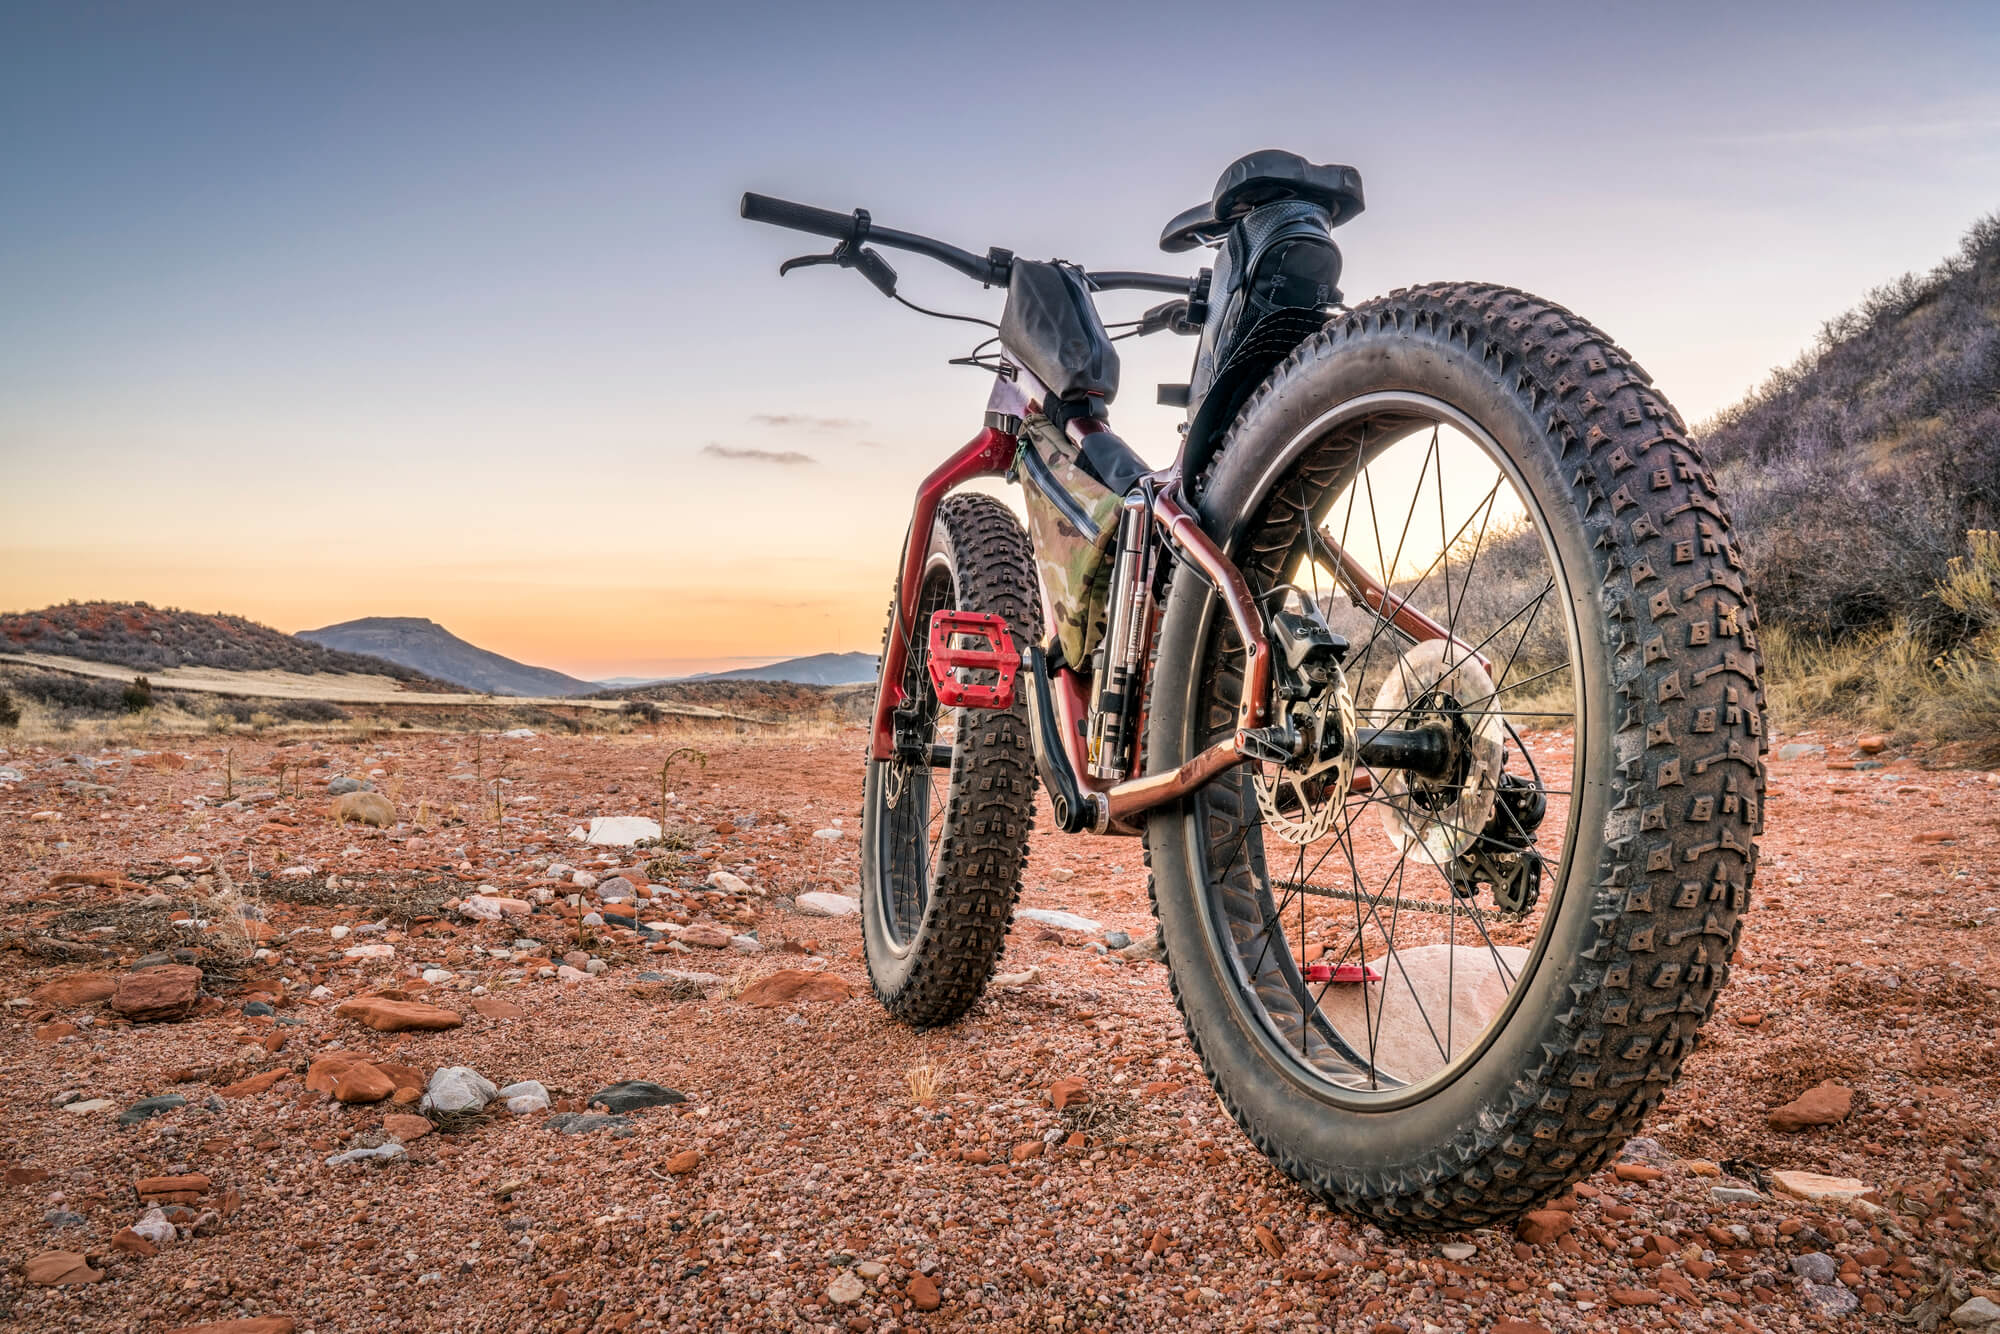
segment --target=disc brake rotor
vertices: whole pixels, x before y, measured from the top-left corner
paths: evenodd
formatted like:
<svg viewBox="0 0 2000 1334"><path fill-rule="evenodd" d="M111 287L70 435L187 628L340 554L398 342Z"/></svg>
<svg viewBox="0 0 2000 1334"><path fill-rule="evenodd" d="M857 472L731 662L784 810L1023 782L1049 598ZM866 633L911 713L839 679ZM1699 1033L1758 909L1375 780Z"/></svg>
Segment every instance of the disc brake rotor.
<svg viewBox="0 0 2000 1334"><path fill-rule="evenodd" d="M1440 867L1459 856L1478 839L1493 815L1504 757L1505 718L1494 702L1495 687L1490 675L1475 659L1454 656L1448 640L1432 640L1415 645L1395 663L1376 694L1374 724L1398 728L1439 727L1452 733L1454 772L1438 780L1397 769L1376 773L1380 820L1390 839L1405 856L1415 848Z"/></svg>
<svg viewBox="0 0 2000 1334"><path fill-rule="evenodd" d="M1252 768L1252 786L1262 818L1264 833L1296 845L1307 845L1325 838L1345 803L1357 764L1358 734L1356 711L1345 677L1337 672L1334 686L1309 705L1294 711L1291 719L1307 733L1309 752L1321 757L1306 765L1275 767L1261 764ZM1328 748L1320 743L1329 728L1338 728L1338 745Z"/></svg>

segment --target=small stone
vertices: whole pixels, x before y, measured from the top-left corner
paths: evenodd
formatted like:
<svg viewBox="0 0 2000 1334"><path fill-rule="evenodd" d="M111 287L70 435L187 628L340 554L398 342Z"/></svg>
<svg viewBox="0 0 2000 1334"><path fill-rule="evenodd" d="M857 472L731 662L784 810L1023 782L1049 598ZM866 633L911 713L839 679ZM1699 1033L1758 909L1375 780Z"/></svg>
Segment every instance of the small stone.
<svg viewBox="0 0 2000 1334"><path fill-rule="evenodd" d="M343 1002L335 1008L335 1015L356 1020L371 1029L384 1032L419 1031L440 1031L460 1027L464 1021L457 1013L428 1003L395 999L379 996L362 996Z"/></svg>
<svg viewBox="0 0 2000 1334"><path fill-rule="evenodd" d="M1458 1262L1462 1262L1470 1259L1478 1252L1475 1244L1459 1242L1441 1244L1440 1252L1446 1259Z"/></svg>
<svg viewBox="0 0 2000 1334"><path fill-rule="evenodd" d="M851 985L838 974L797 970L780 970L756 981L742 991L737 999L747 1005L762 1008L770 1008L802 1002L821 1002L836 1003L847 1000L853 993Z"/></svg>
<svg viewBox="0 0 2000 1334"><path fill-rule="evenodd" d="M67 1008L109 1000L117 989L118 978L109 973L82 973L44 983L30 993L30 999L41 1005L57 1008Z"/></svg>
<svg viewBox="0 0 2000 1334"><path fill-rule="evenodd" d="M1878 754L1888 748L1889 740L1887 734L1871 734L1860 736L1856 742L1856 750L1867 755Z"/></svg>
<svg viewBox="0 0 2000 1334"><path fill-rule="evenodd" d="M2000 1329L2000 1305L1983 1296L1975 1296L1954 1309L1950 1316L1951 1323L1961 1329L1979 1331Z"/></svg>
<svg viewBox="0 0 2000 1334"><path fill-rule="evenodd" d="M851 1304L861 1299L866 1290L860 1278L851 1271L844 1270L831 1281L826 1290L826 1296L832 1302L839 1305Z"/></svg>
<svg viewBox="0 0 2000 1334"><path fill-rule="evenodd" d="M685 1093L652 1082L636 1080L616 1083L592 1094L585 1106L601 1106L613 1113L624 1113L648 1107L677 1104L687 1101Z"/></svg>
<svg viewBox="0 0 2000 1334"><path fill-rule="evenodd" d="M1072 1076L1055 1081L1049 1088L1050 1103L1056 1111L1062 1111L1074 1104L1080 1104L1090 1101L1085 1082L1082 1078Z"/></svg>
<svg viewBox="0 0 2000 1334"><path fill-rule="evenodd" d="M199 997L202 975L200 968L181 964L164 964L134 971L121 976L110 999L111 1009L136 1022L175 1020L183 1017L193 1009Z"/></svg>
<svg viewBox="0 0 2000 1334"><path fill-rule="evenodd" d="M444 1067L432 1074L422 1101L422 1111L449 1114L466 1114L479 1112L498 1094L497 1087L468 1066Z"/></svg>
<svg viewBox="0 0 2000 1334"><path fill-rule="evenodd" d="M744 896L755 896L756 892L752 886L740 877L730 872L717 870L709 875L706 882L709 887L731 895Z"/></svg>
<svg viewBox="0 0 2000 1334"><path fill-rule="evenodd" d="M1132 938L1127 932L1120 930L1113 930L1105 933L1102 939L1107 948L1114 951L1121 951L1131 946Z"/></svg>
<svg viewBox="0 0 2000 1334"><path fill-rule="evenodd" d="M498 1021L525 1018L527 1013L518 1005L503 998L492 996L481 996L473 999L472 1006L475 1012L488 1019Z"/></svg>
<svg viewBox="0 0 2000 1334"><path fill-rule="evenodd" d="M434 1128L433 1124L427 1117L399 1113L385 1116L382 1123L383 1131L395 1139L406 1144L431 1133Z"/></svg>
<svg viewBox="0 0 2000 1334"><path fill-rule="evenodd" d="M1569 1232L1574 1222L1573 1214L1567 1210L1545 1208L1529 1212L1516 1222L1516 1235L1521 1241L1533 1246L1547 1245L1555 1242L1557 1238Z"/></svg>
<svg viewBox="0 0 2000 1334"><path fill-rule="evenodd" d="M1789 743L1778 747L1777 758L1784 760L1802 759L1825 754L1825 745L1801 743Z"/></svg>
<svg viewBox="0 0 2000 1334"><path fill-rule="evenodd" d="M738 953L751 954L761 953L765 950L762 942L753 934L739 934L731 937L729 943L730 949Z"/></svg>
<svg viewBox="0 0 2000 1334"><path fill-rule="evenodd" d="M332 1155L325 1160L327 1166L339 1166L356 1163L396 1161L405 1157L406 1151L402 1143L396 1140L391 1140L381 1145L358 1148Z"/></svg>
<svg viewBox="0 0 2000 1334"><path fill-rule="evenodd" d="M562 1113L549 1117L545 1124L551 1129L566 1135L590 1134L600 1130L610 1130L618 1137L631 1133L634 1127L629 1118L618 1116L589 1113Z"/></svg>
<svg viewBox="0 0 2000 1334"><path fill-rule="evenodd" d="M294 1334L297 1325L292 1317L260 1317L217 1321L179 1327L166 1331L166 1334Z"/></svg>
<svg viewBox="0 0 2000 1334"><path fill-rule="evenodd" d="M1818 1126L1836 1124L1846 1119L1851 1112L1854 1095L1853 1090L1833 1081L1825 1081L1802 1094L1791 1102L1770 1111L1766 1119L1771 1128L1780 1131L1798 1131Z"/></svg>
<svg viewBox="0 0 2000 1334"><path fill-rule="evenodd" d="M509 1112L516 1115L526 1115L548 1110L553 1100L548 1089L540 1081L529 1080L514 1083L500 1088L496 1096L505 1103Z"/></svg>
<svg viewBox="0 0 2000 1334"><path fill-rule="evenodd" d="M701 1165L701 1155L697 1150L682 1150L670 1157L664 1165L664 1170L670 1175L684 1175L694 1171Z"/></svg>
<svg viewBox="0 0 2000 1334"><path fill-rule="evenodd" d="M816 829L812 836L816 839L827 841L839 841L843 836L843 831L837 828L828 828Z"/></svg>
<svg viewBox="0 0 2000 1334"><path fill-rule="evenodd" d="M1014 915L1015 921L1028 921L1056 929L1096 935L1101 929L1101 924L1093 920L1073 913L1044 909L1017 909Z"/></svg>
<svg viewBox="0 0 2000 1334"><path fill-rule="evenodd" d="M1823 1252L1810 1252L1792 1257L1791 1266L1793 1272L1815 1284L1833 1283L1836 1279L1839 1267L1834 1257Z"/></svg>
<svg viewBox="0 0 2000 1334"><path fill-rule="evenodd" d="M86 1256L80 1253L64 1251L49 1251L37 1255L23 1262L22 1273L28 1283L38 1286L69 1286L99 1282L105 1277L104 1271L91 1267Z"/></svg>
<svg viewBox="0 0 2000 1334"><path fill-rule="evenodd" d="M797 910L801 915L832 918L838 918L859 915L861 908L858 897L823 891L809 891L798 895L794 901Z"/></svg>
<svg viewBox="0 0 2000 1334"><path fill-rule="evenodd" d="M587 982L594 979L594 974L573 966L566 964L557 968L557 979L566 982Z"/></svg>
<svg viewBox="0 0 2000 1334"><path fill-rule="evenodd" d="M917 1274L912 1276L906 1288L906 1294L914 1309L923 1312L935 1311L940 1307L941 1297L935 1282L925 1274Z"/></svg>
<svg viewBox="0 0 2000 1334"><path fill-rule="evenodd" d="M428 968L423 971L421 975L423 981L428 984L435 985L451 980L454 976L451 971L443 968Z"/></svg>
<svg viewBox="0 0 2000 1334"><path fill-rule="evenodd" d="M145 1121L163 1113L186 1106L187 1100L183 1095L169 1094L146 1098L134 1104L118 1116L118 1124L131 1125Z"/></svg>
<svg viewBox="0 0 2000 1334"><path fill-rule="evenodd" d="M1659 1180L1664 1174L1660 1169L1642 1164L1621 1162L1614 1165L1614 1174L1621 1181L1640 1183L1649 1183Z"/></svg>
<svg viewBox="0 0 2000 1334"><path fill-rule="evenodd" d="M1281 1258L1284 1253L1283 1243L1272 1229L1265 1225L1259 1224L1253 1227L1252 1234L1256 1245L1271 1259Z"/></svg>
<svg viewBox="0 0 2000 1334"><path fill-rule="evenodd" d="M330 794L336 797L360 791L363 786L362 781L346 776L337 776L328 782L327 789Z"/></svg>
<svg viewBox="0 0 2000 1334"><path fill-rule="evenodd" d="M1710 1197L1712 1202L1722 1204L1745 1203L1759 1203L1764 1197L1756 1189L1718 1185L1711 1188Z"/></svg>
<svg viewBox="0 0 2000 1334"><path fill-rule="evenodd" d="M341 1072L334 1080L333 1093L336 1100L344 1104L364 1104L378 1102L390 1097L395 1091L395 1083L388 1075L371 1063L357 1062Z"/></svg>
<svg viewBox="0 0 2000 1334"><path fill-rule="evenodd" d="M110 1099L95 1098L75 1101L63 1105L62 1110L75 1115L84 1115L109 1109L115 1105Z"/></svg>
<svg viewBox="0 0 2000 1334"><path fill-rule="evenodd" d="M1858 1179L1842 1178L1802 1171L1780 1170L1771 1173L1772 1184L1782 1193L1811 1202L1855 1200L1868 1193L1871 1188Z"/></svg>
<svg viewBox="0 0 2000 1334"><path fill-rule="evenodd" d="M684 944L703 948L722 949L728 946L731 933L719 927L707 924L698 924L687 928L680 934L679 939Z"/></svg>

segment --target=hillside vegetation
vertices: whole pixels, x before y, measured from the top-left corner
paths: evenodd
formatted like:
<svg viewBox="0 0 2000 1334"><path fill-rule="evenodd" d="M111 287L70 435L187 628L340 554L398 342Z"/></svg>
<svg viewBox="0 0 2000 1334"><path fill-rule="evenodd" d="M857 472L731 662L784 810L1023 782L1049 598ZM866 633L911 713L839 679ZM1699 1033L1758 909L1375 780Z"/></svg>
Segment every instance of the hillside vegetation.
<svg viewBox="0 0 2000 1334"><path fill-rule="evenodd" d="M146 603L70 602L38 611L0 614L0 652L51 654L151 671L182 667L205 667L233 671L280 671L304 674L349 673L391 677L418 689L447 690L453 688L422 673L380 658L325 648L238 616L155 608Z"/></svg>
<svg viewBox="0 0 2000 1334"><path fill-rule="evenodd" d="M1927 274L1904 276L1825 326L1813 349L1702 430L1702 446L1732 510L1759 605L1776 701L1791 721L1830 713L1970 744L1982 758L2000 754L2000 539L1992 534L2000 525L2000 214L1976 223L1957 254Z"/></svg>

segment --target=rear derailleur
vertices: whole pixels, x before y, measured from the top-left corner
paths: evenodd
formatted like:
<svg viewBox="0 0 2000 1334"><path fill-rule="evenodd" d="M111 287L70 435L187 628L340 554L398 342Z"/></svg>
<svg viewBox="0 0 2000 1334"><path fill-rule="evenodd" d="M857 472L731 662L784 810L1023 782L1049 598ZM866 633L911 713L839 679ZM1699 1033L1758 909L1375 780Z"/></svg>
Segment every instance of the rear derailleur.
<svg viewBox="0 0 2000 1334"><path fill-rule="evenodd" d="M1522 920L1539 901L1544 860L1533 847L1534 837L1547 811L1546 797L1539 785L1513 774L1502 773L1493 813L1480 838L1445 868L1455 896L1470 901L1482 885L1487 886L1500 920Z"/></svg>

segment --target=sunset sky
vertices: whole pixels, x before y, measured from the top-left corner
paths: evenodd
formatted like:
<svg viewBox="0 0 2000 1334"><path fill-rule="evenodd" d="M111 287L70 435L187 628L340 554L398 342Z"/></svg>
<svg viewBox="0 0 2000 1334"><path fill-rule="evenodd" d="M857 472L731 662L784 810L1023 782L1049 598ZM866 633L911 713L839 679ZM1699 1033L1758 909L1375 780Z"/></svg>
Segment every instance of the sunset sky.
<svg viewBox="0 0 2000 1334"><path fill-rule="evenodd" d="M1125 5L0 4L0 611L100 598L236 612L290 631L366 615L428 616L483 647L586 677L660 674L876 645L912 487L979 427L984 378L945 364L977 331L916 318L846 272L775 273L813 241L736 218L746 187L843 210L864 204L882 224L1103 267L1195 268L1154 248L1159 229L1241 152L1274 145L1362 170L1369 209L1339 232L1350 302L1411 282L1471 277L1515 284L1573 307L1617 336L1692 420L1730 404L1872 286L1939 261L2000 193L2000 7L1989 5ZM1177 414L1152 404L1154 382L1185 380L1190 341L1127 342L1118 426L1149 460L1167 461ZM915 301L997 318L1000 298L914 256L889 255ZM1138 294L1106 299L1108 318L1149 303Z"/></svg>

